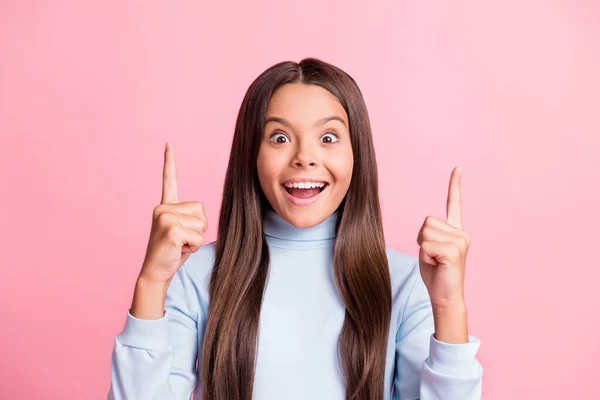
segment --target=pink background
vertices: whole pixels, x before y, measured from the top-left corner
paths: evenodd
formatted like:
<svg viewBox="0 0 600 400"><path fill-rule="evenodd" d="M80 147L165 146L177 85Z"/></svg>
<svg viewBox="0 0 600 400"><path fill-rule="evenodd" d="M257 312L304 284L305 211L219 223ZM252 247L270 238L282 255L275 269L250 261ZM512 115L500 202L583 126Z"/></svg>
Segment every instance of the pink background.
<svg viewBox="0 0 600 400"><path fill-rule="evenodd" d="M170 139L175 145L181 200L203 200L211 223L207 239L214 240L222 186L236 114L247 87L260 72L278 61L315 56L342 67L358 81L369 107L379 162L382 200L388 246L417 255L416 233L428 214L444 217L448 178L454 165L463 165L463 202L465 229L473 236L467 274L470 332L483 340L479 358L484 367L484 399L600 399L598 372L600 356L599 243L600 166L600 4L590 1L379 1L361 2L316 0L284 4L280 1L229 2L151 1L16 1L0 1L0 165L2 218L0 234L0 399L105 399L110 383L110 358L114 337L122 328L146 246L152 209L160 199L163 142Z"/></svg>

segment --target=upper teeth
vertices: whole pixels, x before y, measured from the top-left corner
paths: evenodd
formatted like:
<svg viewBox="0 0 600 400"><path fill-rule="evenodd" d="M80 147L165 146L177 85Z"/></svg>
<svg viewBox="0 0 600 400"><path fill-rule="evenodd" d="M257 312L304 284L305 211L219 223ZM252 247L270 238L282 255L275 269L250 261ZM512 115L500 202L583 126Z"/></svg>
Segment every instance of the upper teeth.
<svg viewBox="0 0 600 400"><path fill-rule="evenodd" d="M326 186L324 182L295 182L293 183L287 183L284 185L288 188L297 188L304 189L320 187L319 188Z"/></svg>

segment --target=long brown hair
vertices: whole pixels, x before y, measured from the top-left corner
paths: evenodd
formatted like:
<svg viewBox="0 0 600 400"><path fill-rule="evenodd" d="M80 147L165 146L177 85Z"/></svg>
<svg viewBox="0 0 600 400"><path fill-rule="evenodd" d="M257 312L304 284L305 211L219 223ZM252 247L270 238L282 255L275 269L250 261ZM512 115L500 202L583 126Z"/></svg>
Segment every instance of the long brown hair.
<svg viewBox="0 0 600 400"><path fill-rule="evenodd" d="M346 400L383 399L386 350L391 314L391 285L382 226L375 155L367 109L360 91L354 79L339 68L315 58L307 58L298 63L289 61L276 64L265 71L252 83L244 97L237 119L224 186L218 228L215 260L209 287L210 304L200 363L204 400L251 400L253 387L260 313L269 265L269 250L263 234L263 213L269 205L260 187L257 172L257 157L263 134L265 116L271 96L279 86L290 83L318 84L337 97L348 115L354 160L353 173L348 191L338 210L334 256L334 269L337 288L346 308L345 317L338 343L338 353L346 384Z"/></svg>

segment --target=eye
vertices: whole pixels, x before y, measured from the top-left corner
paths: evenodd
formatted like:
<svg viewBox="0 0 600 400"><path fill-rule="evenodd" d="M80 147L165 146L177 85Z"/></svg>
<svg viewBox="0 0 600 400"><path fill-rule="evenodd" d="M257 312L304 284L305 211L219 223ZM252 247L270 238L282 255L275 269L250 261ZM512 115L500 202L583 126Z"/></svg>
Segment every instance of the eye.
<svg viewBox="0 0 600 400"><path fill-rule="evenodd" d="M336 132L332 131L330 131L326 133L320 138L322 139L324 143L334 143L338 141L339 140L339 136Z"/></svg>
<svg viewBox="0 0 600 400"><path fill-rule="evenodd" d="M278 144L282 144L287 142L285 141L289 141L288 137L283 133L278 131L276 131L271 135L270 140Z"/></svg>

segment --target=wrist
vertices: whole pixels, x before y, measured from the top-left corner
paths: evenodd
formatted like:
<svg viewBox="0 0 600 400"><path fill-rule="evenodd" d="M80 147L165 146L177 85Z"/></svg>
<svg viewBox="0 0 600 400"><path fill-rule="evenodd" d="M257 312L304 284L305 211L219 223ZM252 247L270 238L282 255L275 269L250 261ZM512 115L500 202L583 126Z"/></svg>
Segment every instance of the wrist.
<svg viewBox="0 0 600 400"><path fill-rule="evenodd" d="M137 279L136 283L136 287L140 286L149 290L157 291L162 290L166 293L170 283L170 280L166 281L161 279L157 279L140 273Z"/></svg>
<svg viewBox="0 0 600 400"><path fill-rule="evenodd" d="M466 303L462 302L458 302L449 306L439 307L433 307L433 311L435 331L434 335L435 339L442 342L456 344L469 342L468 333L467 316Z"/></svg>
<svg viewBox="0 0 600 400"><path fill-rule="evenodd" d="M161 319L164 315L164 311L166 295L168 288L168 283L158 281L154 281L140 276L136 282L134 296L132 302L130 311L131 315L139 319Z"/></svg>

